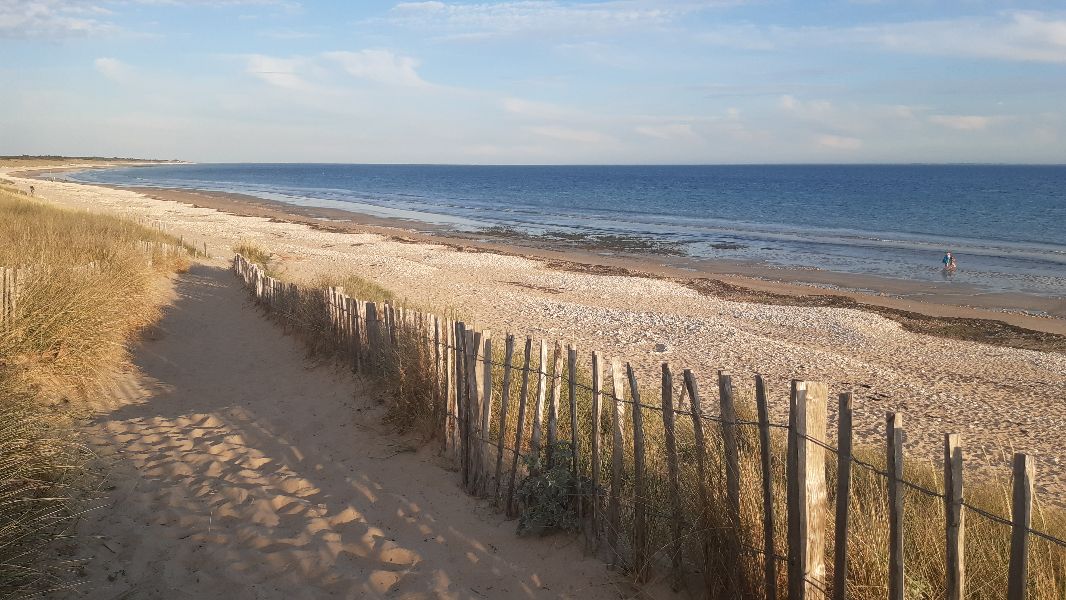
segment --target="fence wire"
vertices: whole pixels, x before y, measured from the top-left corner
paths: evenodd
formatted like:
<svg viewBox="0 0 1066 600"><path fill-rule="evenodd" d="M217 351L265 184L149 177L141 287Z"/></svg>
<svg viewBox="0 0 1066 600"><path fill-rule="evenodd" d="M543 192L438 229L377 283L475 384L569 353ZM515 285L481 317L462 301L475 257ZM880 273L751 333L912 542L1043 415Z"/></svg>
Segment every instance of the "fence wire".
<svg viewBox="0 0 1066 600"><path fill-rule="evenodd" d="M333 304L328 297L323 297L327 307L332 307L341 318L358 325L350 328L334 326L334 333L341 334L350 331L357 338L352 345L360 345L369 339L368 332L371 327L378 328L384 326L392 330L383 339L391 339L396 328L405 329L408 335L415 333L417 341L434 347L440 357L450 350L464 361L471 357L466 347L447 342L448 333L443 325L447 320L436 318L441 337L430 335L428 327L429 320L414 325L404 320L397 321L392 310L392 318L388 318L385 312L379 313L375 319L368 319L359 307L366 304L355 300L357 310L353 313L346 304ZM475 350L473 354L474 363L507 369L530 378L534 376L556 380L591 394L599 394L602 399L636 408L663 413L663 407L639 402L615 395L616 390L609 392L599 389L560 373L549 372L544 363L536 367L504 363ZM840 451L824 441L792 430L787 424L736 419L729 420L719 416L695 413L675 408L672 412L677 415L699 418L703 421L733 427L765 427L786 430L790 436L807 441L840 457ZM963 500L962 506L976 514L993 522L1014 528L1016 523ZM943 500L949 499L945 494L905 479L895 478L898 483L918 493ZM850 463L888 480L893 479L889 472L849 454L847 459ZM1066 540L1035 529L1025 527L1026 533L1066 549ZM469 435L483 444L490 444L495 450L500 442L481 435L473 429ZM450 370L441 368L438 373L445 379L466 378L455 368ZM530 460L532 456L504 443L503 450L524 460ZM674 515L650 510L645 506L646 516L662 519L673 519ZM574 494L598 502L604 495L600 489L587 493ZM238 271L247 286L255 288L254 274L250 276ZM455 427L459 417L449 413L444 416ZM282 284L279 296L290 294L289 284ZM456 388L457 400L466 396L461 385ZM687 394L686 386L682 385L679 406ZM773 555L770 559L788 561L787 556ZM750 551L765 554L760 548L748 547ZM454 326L459 322L452 320L453 330L458 333ZM626 362L627 373L632 368ZM628 508L632 509L634 505L629 503ZM366 352L363 358L369 358ZM529 359L533 358L532 350Z"/></svg>

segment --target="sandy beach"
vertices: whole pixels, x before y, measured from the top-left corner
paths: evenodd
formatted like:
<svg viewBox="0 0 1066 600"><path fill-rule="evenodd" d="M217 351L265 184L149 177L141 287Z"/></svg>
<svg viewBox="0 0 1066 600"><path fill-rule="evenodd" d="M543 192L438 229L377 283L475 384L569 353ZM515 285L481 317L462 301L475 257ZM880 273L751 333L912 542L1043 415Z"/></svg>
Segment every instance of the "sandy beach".
<svg viewBox="0 0 1066 600"><path fill-rule="evenodd" d="M965 439L968 476L1000 476L1007 473L1011 451L1024 451L1037 455L1038 491L1044 501L1063 504L1066 479L1066 356L1061 349L1065 321L942 302L922 302L885 296L832 292L869 306L864 310L814 299L825 289L732 276L709 279L703 289L663 266L601 259L584 262L579 254L517 248L496 242L445 242L383 223L342 223L237 198L155 190L149 193L43 180L29 180L7 175L24 187L33 182L40 197L70 207L121 214L158 224L189 242L208 245L213 264L223 266L237 240L251 240L273 252L281 270L293 279L308 280L322 273L355 273L371 279L412 303L437 310L454 308L485 329L575 342L582 351L598 350L633 362L648 380L663 360L693 371L708 388L717 369L731 370L744 395L751 394L751 373L760 372L770 381L774 419L785 420L788 379L826 380L832 392L856 390L855 428L870 444L880 444L885 412L901 411L906 415L908 459L939 461L943 433L960 432ZM1048 335L1005 333L999 345L909 331L900 315L890 318L870 306L938 317L992 318Z"/></svg>

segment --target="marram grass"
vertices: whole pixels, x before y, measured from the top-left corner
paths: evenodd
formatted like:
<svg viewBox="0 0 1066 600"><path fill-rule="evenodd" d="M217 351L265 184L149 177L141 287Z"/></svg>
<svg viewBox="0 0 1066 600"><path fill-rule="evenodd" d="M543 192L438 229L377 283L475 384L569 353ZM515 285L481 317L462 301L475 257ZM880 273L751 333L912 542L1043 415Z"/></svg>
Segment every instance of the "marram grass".
<svg viewBox="0 0 1066 600"><path fill-rule="evenodd" d="M732 523L726 489L722 429L718 423L705 420L707 500L705 516L701 523L695 441L691 416L677 415L676 431L683 524L680 540L687 585L693 591L703 585L703 541L708 543L713 598L764 599L762 472L757 429L749 425L738 426L741 505L738 523ZM444 396L436 392L436 356L417 330L400 329L396 344L379 356L380 383L386 398L386 420L401 429L419 432L428 439L441 435ZM862 467L853 466L849 505L847 597L856 600L883 600L888 589L888 515L886 479ZM906 597L921 600L945 597L945 521L943 500L907 488L905 494L904 552L906 567ZM653 582L667 579L675 537L671 520L665 438L661 411L642 407L646 472L644 496L649 514L647 548L653 565L648 575ZM965 552L968 600L1000 600L1006 596L1011 530L967 510ZM590 449L593 430L600 429L601 515L607 511L606 491L611 488L613 382L604 364L602 422L592 423L591 375L586 366L579 367L576 400L580 471L587 476L591 471ZM317 352L345 354L347 347L332 341L323 285L341 285L338 279L322 280L300 289L301 303L296 315L277 315L285 324L293 327ZM618 538L622 570L631 569L634 522L634 463L631 391L623 376L623 472L617 484L621 496ZM1035 537L1030 541L1029 600L1061 600L1066 597L1066 549ZM785 434L774 428L771 441L775 544L778 556L787 553ZM966 501L1005 518L1010 516L1011 493L1009 481L966 477ZM540 366L538 340L533 343L521 453L528 453L540 370L549 373L547 394L551 395L554 350L550 347L548 362ZM525 338L516 335L507 422L503 424L504 448L515 448ZM826 555L826 585L832 582L836 472L835 456L827 456ZM1061 508L1038 501L1031 528L1066 540L1066 514ZM942 475L939 466L911 458L906 461L904 478L925 488L942 493ZM569 441L572 435L565 348L558 419L558 440ZM753 391L750 383L736 381L735 391L740 421L755 421ZM661 397L657 375L639 374L641 404L656 407ZM502 397L502 368L495 368L493 377L494 417L488 435L494 447L499 437L499 402ZM717 381L700 381L705 415L717 415ZM884 447L856 447L855 456L884 471ZM776 563L778 600L787 599L787 564L779 559ZM498 332L493 337L493 361L504 363L505 336ZM512 452L505 450L502 491L506 499ZM680 372L674 372L674 399L681 398ZM690 410L687 399L674 406L681 411ZM587 366L587 352L578 359Z"/></svg>
<svg viewBox="0 0 1066 600"><path fill-rule="evenodd" d="M67 530L80 507L77 499L92 482L85 469L89 456L71 427L72 418L92 394L99 393L127 358L127 347L140 329L157 319L163 298L162 274L188 267L185 257L153 250L151 258L140 242L176 244L175 240L159 232L121 219L60 209L0 186L0 266L19 269L19 291L13 315L0 323L0 596L23 597L30 590L48 586L53 563L45 551L53 540Z"/></svg>

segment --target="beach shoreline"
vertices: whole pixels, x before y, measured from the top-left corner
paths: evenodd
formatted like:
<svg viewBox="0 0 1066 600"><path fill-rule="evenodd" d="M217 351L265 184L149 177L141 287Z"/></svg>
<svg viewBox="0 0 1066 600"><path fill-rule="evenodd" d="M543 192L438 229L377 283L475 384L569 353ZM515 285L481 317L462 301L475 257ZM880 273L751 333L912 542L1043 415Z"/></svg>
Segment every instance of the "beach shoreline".
<svg viewBox="0 0 1066 600"><path fill-rule="evenodd" d="M939 319L965 319L970 331L981 327L980 321L1002 321L1005 325L1055 335L1066 335L1066 298L1054 298L1030 294L983 292L965 284L914 281L813 269L785 268L729 259L697 259L665 253L601 252L592 243L585 247L572 244L568 247L525 237L459 231L424 222L373 216L341 209L298 205L238 193L168 188L91 184L114 189L137 192L159 200L180 202L194 207L207 208L237 216L266 218L276 221L302 224L323 231L343 233L375 233L403 242L439 244L465 252L489 252L526 257L543 262L553 268L582 272L657 278L678 282L706 293L756 302L858 308L915 323L914 315ZM47 172L10 173L14 176L42 177ZM997 326L991 342L1004 338L1004 329ZM1019 332L1006 332L1006 338L1016 338ZM1046 340L1035 347L1048 348ZM927 327L925 332L935 332L936 327ZM1066 350L1066 342L1056 348Z"/></svg>
<svg viewBox="0 0 1066 600"><path fill-rule="evenodd" d="M771 419L787 419L787 401L780 397L793 379L827 382L832 391L856 391L855 431L863 443L883 444L885 412L901 411L909 415L908 454L916 460L940 460L944 432L963 432L976 477L1001 479L1008 475L1011 451L1031 451L1040 456L1041 492L1066 499L1066 363L1060 319L875 296L733 276L695 277L689 272L654 274L618 257L582 262L574 252L534 251L414 233L392 223L359 224L328 221L241 198L155 190L145 193L45 179L37 181L38 197L79 210L113 213L162 227L191 244L209 247L209 264L228 269L233 247L246 240L271 253L273 269L285 279L306 284L353 274L393 291L398 301L436 312L458 314L480 329L565 342L631 363L641 381L656 378L664 361L693 371L700 381L710 382L720 368L733 373L738 398L753 394L751 373L761 373L772 393ZM1016 331L1007 321L1032 325L1022 332Z"/></svg>

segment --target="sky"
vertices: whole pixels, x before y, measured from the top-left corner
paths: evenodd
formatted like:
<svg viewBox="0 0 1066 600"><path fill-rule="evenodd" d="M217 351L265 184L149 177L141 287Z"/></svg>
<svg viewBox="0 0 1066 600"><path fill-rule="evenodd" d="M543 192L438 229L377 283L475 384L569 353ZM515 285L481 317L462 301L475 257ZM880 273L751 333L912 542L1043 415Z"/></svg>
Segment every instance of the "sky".
<svg viewBox="0 0 1066 600"><path fill-rule="evenodd" d="M200 162L305 162L499 164L978 163L1066 163L1066 1L918 0L654 0L376 1L326 2L269 0L0 0L0 154L100 155L182 159Z"/></svg>

